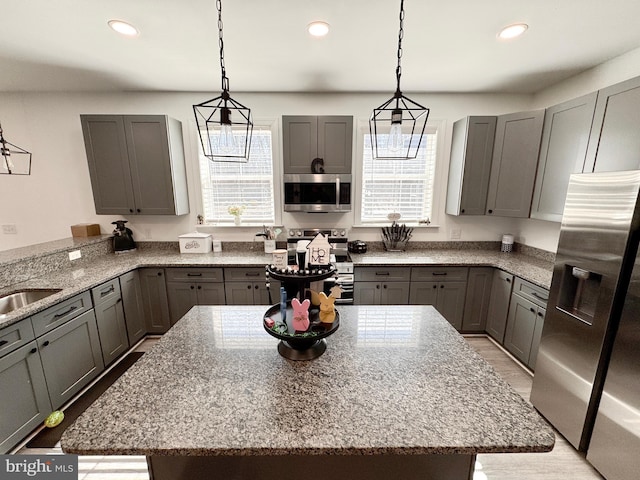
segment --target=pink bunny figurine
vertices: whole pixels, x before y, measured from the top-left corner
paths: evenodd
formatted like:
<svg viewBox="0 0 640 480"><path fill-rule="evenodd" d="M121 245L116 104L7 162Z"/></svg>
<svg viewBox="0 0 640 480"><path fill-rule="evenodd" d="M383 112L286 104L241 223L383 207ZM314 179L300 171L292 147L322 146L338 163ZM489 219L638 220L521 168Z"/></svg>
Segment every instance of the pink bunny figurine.
<svg viewBox="0 0 640 480"><path fill-rule="evenodd" d="M310 324L309 319L309 314L308 310L310 305L310 299L305 299L302 303L296 298L294 298L291 303L293 310L293 315L292 326L296 332L304 332L308 330Z"/></svg>
<svg viewBox="0 0 640 480"><path fill-rule="evenodd" d="M324 292L320 292L319 296L320 298L320 309L319 318L322 323L333 323L335 319L335 306L334 306L336 298L332 296L327 297Z"/></svg>

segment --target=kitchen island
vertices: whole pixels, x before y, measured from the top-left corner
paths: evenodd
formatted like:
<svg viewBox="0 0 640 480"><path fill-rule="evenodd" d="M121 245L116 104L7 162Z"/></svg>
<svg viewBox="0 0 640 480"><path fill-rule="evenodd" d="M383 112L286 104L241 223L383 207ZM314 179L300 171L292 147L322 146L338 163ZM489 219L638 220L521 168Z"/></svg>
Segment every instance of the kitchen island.
<svg viewBox="0 0 640 480"><path fill-rule="evenodd" d="M266 306L200 306L192 309L63 434L62 445L64 452L91 455L146 454L152 479L209 478L312 479L374 479L397 478L472 479L476 453L545 452L553 449L555 435L543 419L482 359L432 306L342 306L340 328L327 341L327 352L313 361L294 362L283 358L276 352L277 341L264 331L262 321Z"/></svg>

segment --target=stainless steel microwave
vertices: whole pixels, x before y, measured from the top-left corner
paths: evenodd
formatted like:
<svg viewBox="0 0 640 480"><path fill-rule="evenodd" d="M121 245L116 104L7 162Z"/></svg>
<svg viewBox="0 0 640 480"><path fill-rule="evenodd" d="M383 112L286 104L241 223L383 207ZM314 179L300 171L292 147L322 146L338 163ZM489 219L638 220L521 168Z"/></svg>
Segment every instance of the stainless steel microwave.
<svg viewBox="0 0 640 480"><path fill-rule="evenodd" d="M351 212L351 190L352 176L348 174L285 174L284 179L284 211L295 212Z"/></svg>

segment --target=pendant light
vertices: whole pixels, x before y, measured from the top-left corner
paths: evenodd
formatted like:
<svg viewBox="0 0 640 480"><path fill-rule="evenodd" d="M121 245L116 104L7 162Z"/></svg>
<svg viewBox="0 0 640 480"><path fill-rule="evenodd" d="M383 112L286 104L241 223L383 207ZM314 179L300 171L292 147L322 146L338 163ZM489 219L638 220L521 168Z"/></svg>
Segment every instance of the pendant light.
<svg viewBox="0 0 640 480"><path fill-rule="evenodd" d="M393 97L374 110L369 121L372 150L373 159L411 159L416 158L422 141L429 113L429 109L415 102L403 95L400 88L401 70L402 42L404 31L404 0L401 0L399 17L400 25L398 40L397 63L396 74L397 86ZM406 145L402 130L411 134ZM420 134L418 138L414 139L416 134Z"/></svg>
<svg viewBox="0 0 640 480"><path fill-rule="evenodd" d="M204 155L212 161L246 163L249 157L251 139L253 127L250 109L231 98L229 92L229 80L226 75L224 56L222 13L221 0L216 0L218 16L219 46L222 86L222 92L220 96L193 106L195 117Z"/></svg>
<svg viewBox="0 0 640 480"><path fill-rule="evenodd" d="M31 165L31 153L7 141L4 137L1 123L0 126L0 153L1 157L0 162L0 174L30 175Z"/></svg>

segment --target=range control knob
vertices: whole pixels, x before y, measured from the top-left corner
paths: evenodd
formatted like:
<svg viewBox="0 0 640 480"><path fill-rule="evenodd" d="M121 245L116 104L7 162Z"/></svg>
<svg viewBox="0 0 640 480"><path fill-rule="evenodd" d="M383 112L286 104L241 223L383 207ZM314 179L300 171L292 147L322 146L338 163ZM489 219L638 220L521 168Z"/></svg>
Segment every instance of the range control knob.
<svg viewBox="0 0 640 480"><path fill-rule="evenodd" d="M302 237L303 233L302 230L298 230L296 233L296 234L298 237Z"/></svg>
<svg viewBox="0 0 640 480"><path fill-rule="evenodd" d="M338 231L336 230L332 230L331 233L331 235L335 237L338 236Z"/></svg>
<svg viewBox="0 0 640 480"><path fill-rule="evenodd" d="M295 231L292 229L290 229L289 232L288 231L290 237L293 237L295 235Z"/></svg>
<svg viewBox="0 0 640 480"><path fill-rule="evenodd" d="M340 236L345 237L346 235L346 230L342 229L341 231L340 229Z"/></svg>

